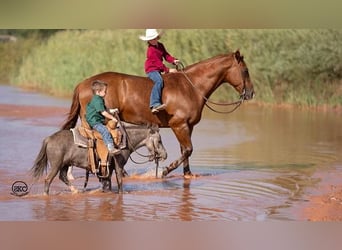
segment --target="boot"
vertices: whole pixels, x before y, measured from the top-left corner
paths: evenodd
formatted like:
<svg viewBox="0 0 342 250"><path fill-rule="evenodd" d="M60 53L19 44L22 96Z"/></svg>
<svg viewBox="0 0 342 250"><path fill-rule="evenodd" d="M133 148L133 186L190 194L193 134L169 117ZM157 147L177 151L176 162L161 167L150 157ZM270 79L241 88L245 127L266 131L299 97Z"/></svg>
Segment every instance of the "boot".
<svg viewBox="0 0 342 250"><path fill-rule="evenodd" d="M117 155L121 153L121 150L117 148L116 148L112 145L108 145L108 149L109 153L113 155Z"/></svg>

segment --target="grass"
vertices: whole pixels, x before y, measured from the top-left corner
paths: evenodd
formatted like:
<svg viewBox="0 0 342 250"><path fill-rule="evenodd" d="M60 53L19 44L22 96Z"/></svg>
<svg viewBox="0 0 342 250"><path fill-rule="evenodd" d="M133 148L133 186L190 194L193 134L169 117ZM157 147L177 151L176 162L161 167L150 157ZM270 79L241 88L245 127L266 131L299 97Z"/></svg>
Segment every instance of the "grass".
<svg viewBox="0 0 342 250"><path fill-rule="evenodd" d="M182 60L185 66L219 54L231 52L239 49L245 58L257 93L257 101L268 103L292 104L302 106L313 106L326 105L335 106L342 105L342 47L339 43L342 39L342 30L317 29L241 30L211 30L207 29L193 30L165 30L161 40L171 54ZM13 59L12 64L0 63L1 72L9 72L8 76L0 75L0 79L4 79L18 85L36 89L53 95L66 96L71 96L74 87L77 83L90 76L105 71L113 71L145 76L143 69L147 44L138 38L145 30L67 30L57 32L48 39L43 42L31 44L30 54L26 51L29 43L18 49L23 51L20 57L11 55L11 49L6 53L0 49L0 54ZM236 92L227 87L221 87L211 96L215 100L236 100Z"/></svg>

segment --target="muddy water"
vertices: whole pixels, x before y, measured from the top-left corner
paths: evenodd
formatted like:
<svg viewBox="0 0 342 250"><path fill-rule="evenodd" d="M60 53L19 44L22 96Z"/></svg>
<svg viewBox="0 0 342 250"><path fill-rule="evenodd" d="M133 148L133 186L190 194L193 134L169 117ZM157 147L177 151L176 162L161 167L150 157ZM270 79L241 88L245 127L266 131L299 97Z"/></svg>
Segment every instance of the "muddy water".
<svg viewBox="0 0 342 250"><path fill-rule="evenodd" d="M69 107L69 100L61 100L0 85L0 220L40 221L51 220L78 220L167 221L174 220L197 221L217 220L238 221L304 220L299 211L306 203L308 197L316 192L321 180L317 173L327 172L340 174L342 170L342 118L334 113L324 113L294 110L287 110L257 107L253 104L245 105L231 115L221 115L205 110L202 120L195 128L193 135L194 152L190 160L192 172L199 176L189 180L182 179L182 168L177 169L164 179L154 179L155 169L154 163L136 164L130 161L125 165L130 177L124 179L124 195L116 194L115 180L113 177L113 193L103 193L99 191L100 185L95 177L91 177L86 191L73 195L63 183L56 177L51 186L51 196L43 197L43 180L34 181L27 174L40 148L43 138L55 132L62 122ZM162 129L161 134L169 156L165 162L160 163L160 167L166 166L179 156L179 146L170 129ZM30 194L21 197L11 195L12 184L18 180L26 182L30 189ZM84 179L84 171L74 168L74 185L81 190ZM145 161L136 154L132 154L135 161ZM341 180L331 180L337 182Z"/></svg>

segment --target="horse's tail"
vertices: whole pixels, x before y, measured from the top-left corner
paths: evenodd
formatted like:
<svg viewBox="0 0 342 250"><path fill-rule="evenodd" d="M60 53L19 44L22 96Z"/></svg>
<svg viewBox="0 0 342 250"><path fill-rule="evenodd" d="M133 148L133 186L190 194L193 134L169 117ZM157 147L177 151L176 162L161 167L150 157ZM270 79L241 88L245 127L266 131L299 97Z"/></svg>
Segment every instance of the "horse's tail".
<svg viewBox="0 0 342 250"><path fill-rule="evenodd" d="M77 122L80 111L79 92L78 88L77 86L74 90L73 99L72 97L72 102L69 113L67 118L64 122L61 129L66 130L73 128L74 128Z"/></svg>
<svg viewBox="0 0 342 250"><path fill-rule="evenodd" d="M41 177L43 174L45 169L47 169L48 158L47 155L46 151L47 147L47 139L48 138L44 139L41 149L36 159L32 168L31 169L31 173L33 177L37 179Z"/></svg>

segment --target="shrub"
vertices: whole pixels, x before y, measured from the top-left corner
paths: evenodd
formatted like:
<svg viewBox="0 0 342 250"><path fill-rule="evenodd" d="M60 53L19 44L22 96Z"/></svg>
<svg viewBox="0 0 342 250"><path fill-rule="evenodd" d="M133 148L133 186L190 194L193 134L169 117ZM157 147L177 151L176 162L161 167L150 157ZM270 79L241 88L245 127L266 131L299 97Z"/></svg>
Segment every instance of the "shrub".
<svg viewBox="0 0 342 250"><path fill-rule="evenodd" d="M259 101L273 103L290 103L302 105L319 105L323 103L333 105L342 105L340 96L342 69L342 50L340 43L342 36L342 30L315 29L311 30L306 29L254 30L193 30L166 30L161 39L170 53L188 65L222 53L232 52L239 48L245 58ZM74 87L78 82L92 75L107 71L113 71L138 75L145 75L143 68L146 50L146 43L138 39L138 35L144 34L144 30L69 30L58 32L51 36L47 41L36 47L25 59L17 77L12 80L18 84L24 85L48 92L55 95L71 95ZM223 86L213 94L212 98L219 100L236 99L236 92L227 87Z"/></svg>

